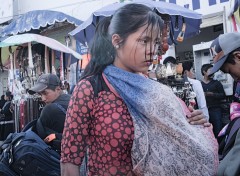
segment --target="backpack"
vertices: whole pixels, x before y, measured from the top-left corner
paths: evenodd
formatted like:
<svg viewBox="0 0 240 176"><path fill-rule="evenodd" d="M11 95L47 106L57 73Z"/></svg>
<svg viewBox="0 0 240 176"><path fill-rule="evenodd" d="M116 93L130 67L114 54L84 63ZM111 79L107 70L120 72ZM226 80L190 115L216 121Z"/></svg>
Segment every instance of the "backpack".
<svg viewBox="0 0 240 176"><path fill-rule="evenodd" d="M219 146L219 159L220 161L225 157L235 144L236 136L240 127L240 104L235 102L232 102L230 106L230 120L231 120L220 132L218 136Z"/></svg>
<svg viewBox="0 0 240 176"><path fill-rule="evenodd" d="M240 157L238 156L240 152L240 132L239 129L236 135L235 141L231 149L221 161L220 161L217 174L219 176L239 176L240 174Z"/></svg>
<svg viewBox="0 0 240 176"><path fill-rule="evenodd" d="M16 173L11 170L7 165L2 162L0 162L0 176L17 176Z"/></svg>
<svg viewBox="0 0 240 176"><path fill-rule="evenodd" d="M16 175L30 176L34 175L35 176L45 176L43 175L52 176L60 176L60 155L48 145L35 133L30 128L36 123L36 119L29 124L19 133L11 133L3 143L0 147L0 153L1 151L0 159L1 163L6 166L12 171L14 171ZM0 167L0 173L4 171L4 167Z"/></svg>

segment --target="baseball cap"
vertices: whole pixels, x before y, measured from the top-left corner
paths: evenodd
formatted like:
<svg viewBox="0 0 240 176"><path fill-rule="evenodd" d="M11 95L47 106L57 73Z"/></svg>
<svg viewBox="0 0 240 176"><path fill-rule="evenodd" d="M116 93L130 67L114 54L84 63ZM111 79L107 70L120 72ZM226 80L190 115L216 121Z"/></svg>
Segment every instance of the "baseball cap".
<svg viewBox="0 0 240 176"><path fill-rule="evenodd" d="M209 75L211 75L218 71L222 66L226 60L229 54L230 53L234 50L240 47L240 33L236 32L230 32L232 33L228 33L222 34L217 38L213 41L210 47L210 52L213 58L213 67L212 67L210 72Z"/></svg>
<svg viewBox="0 0 240 176"><path fill-rule="evenodd" d="M28 90L29 95L30 94L33 94L41 92L45 90L45 89L50 87L51 86L60 86L61 81L60 80L56 75L52 74L44 74L40 76L34 86Z"/></svg>

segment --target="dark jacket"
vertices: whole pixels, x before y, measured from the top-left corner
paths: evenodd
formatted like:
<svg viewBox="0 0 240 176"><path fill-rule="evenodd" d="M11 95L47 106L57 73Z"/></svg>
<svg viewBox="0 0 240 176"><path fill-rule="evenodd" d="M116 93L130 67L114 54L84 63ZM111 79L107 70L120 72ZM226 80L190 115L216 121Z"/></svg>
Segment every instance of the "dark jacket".
<svg viewBox="0 0 240 176"><path fill-rule="evenodd" d="M39 126L39 122L37 122L36 129L37 134L43 139L44 139L49 135L53 133L56 134L56 140L61 141L64 126L65 118L66 114L64 113L62 109L57 106L60 105L65 111L67 110L70 99L70 95L66 94L61 94L56 100L50 104L46 105L42 110L40 116L38 120L40 120L45 132L46 133L42 134L38 130L42 127ZM60 149L60 144L57 144L57 149ZM55 104L55 103L59 104L57 105Z"/></svg>
<svg viewBox="0 0 240 176"><path fill-rule="evenodd" d="M214 94L211 96L206 96L206 100L207 106L208 108L215 107L220 107L221 101L222 100L225 98L225 93L223 87L223 86L220 81L216 80L212 80L208 83L207 84L202 81L201 81L204 92L211 92Z"/></svg>
<svg viewBox="0 0 240 176"><path fill-rule="evenodd" d="M0 109L2 109L6 101L5 99L1 99L0 102Z"/></svg>
<svg viewBox="0 0 240 176"><path fill-rule="evenodd" d="M6 101L3 107L0 112L0 113L4 115L4 120L7 121L12 120L13 119L12 115L13 116L12 112L10 110L11 105L11 101Z"/></svg>

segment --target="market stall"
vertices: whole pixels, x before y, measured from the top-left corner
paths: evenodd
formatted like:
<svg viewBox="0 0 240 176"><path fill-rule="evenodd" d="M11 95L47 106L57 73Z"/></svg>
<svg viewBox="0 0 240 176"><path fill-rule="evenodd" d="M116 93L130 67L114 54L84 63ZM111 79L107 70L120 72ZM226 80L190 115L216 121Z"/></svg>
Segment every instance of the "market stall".
<svg viewBox="0 0 240 176"><path fill-rule="evenodd" d="M9 60L8 89L12 92L14 97L13 102L15 106L14 111L14 116L15 130L18 131L24 127L28 122L39 117L39 114L43 105L38 96L31 96L27 94L27 90L34 85L38 77L43 73L50 73L57 74L63 82L66 78L66 76L64 62L73 57L77 59L82 59L82 56L78 53L59 42L51 38L43 36L36 34L21 34L12 36L0 42L0 49L8 49L9 53ZM15 50L11 49L14 48Z"/></svg>

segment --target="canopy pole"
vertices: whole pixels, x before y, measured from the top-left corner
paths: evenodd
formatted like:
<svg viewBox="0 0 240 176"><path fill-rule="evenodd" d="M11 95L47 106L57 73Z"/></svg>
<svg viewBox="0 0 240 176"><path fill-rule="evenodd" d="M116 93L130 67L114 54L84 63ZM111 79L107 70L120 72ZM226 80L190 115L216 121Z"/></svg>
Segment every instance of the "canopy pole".
<svg viewBox="0 0 240 176"><path fill-rule="evenodd" d="M45 46L45 57L44 55L45 59L45 73L48 74L49 72L49 51L47 46Z"/></svg>
<svg viewBox="0 0 240 176"><path fill-rule="evenodd" d="M32 51L31 46L31 42L28 42L28 64L30 69L33 69L34 67L33 62Z"/></svg>
<svg viewBox="0 0 240 176"><path fill-rule="evenodd" d="M10 63L9 78L9 91L13 92L13 82L14 78L13 67L13 54L11 46L9 46L10 59Z"/></svg>
<svg viewBox="0 0 240 176"><path fill-rule="evenodd" d="M0 68L3 73L4 70L3 69L2 56L2 48L0 46Z"/></svg>
<svg viewBox="0 0 240 176"><path fill-rule="evenodd" d="M61 52L60 61L60 80L62 80L63 82L64 78L64 71L63 64L64 66L63 61L63 52Z"/></svg>
<svg viewBox="0 0 240 176"><path fill-rule="evenodd" d="M52 74L55 74L56 76L55 62L55 50L52 49L51 52L51 57L52 61L51 59L52 63Z"/></svg>

